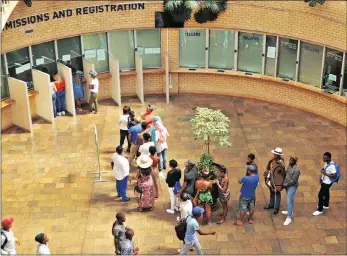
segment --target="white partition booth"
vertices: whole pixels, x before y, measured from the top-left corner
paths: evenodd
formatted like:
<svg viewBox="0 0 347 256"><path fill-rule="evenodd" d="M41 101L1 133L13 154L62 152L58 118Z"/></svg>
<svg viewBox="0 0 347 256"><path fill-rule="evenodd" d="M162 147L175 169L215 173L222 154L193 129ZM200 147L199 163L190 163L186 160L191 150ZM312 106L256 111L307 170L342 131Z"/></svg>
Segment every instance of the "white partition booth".
<svg viewBox="0 0 347 256"><path fill-rule="evenodd" d="M111 91L111 96L112 98L118 106L121 106L121 94L120 81L120 77L119 62L113 55L109 54L109 66L111 77L112 75L111 83L109 86L109 91Z"/></svg>
<svg viewBox="0 0 347 256"><path fill-rule="evenodd" d="M166 51L165 60L165 82L166 88L165 86L166 90L165 88L166 94L166 103L169 103L169 56L168 51Z"/></svg>
<svg viewBox="0 0 347 256"><path fill-rule="evenodd" d="M64 80L66 85L65 90L65 107L67 112L74 116L76 115L76 112L74 98L73 86L72 75L72 69L60 63L58 63L58 73L63 80Z"/></svg>
<svg viewBox="0 0 347 256"><path fill-rule="evenodd" d="M48 74L38 70L33 69L32 72L33 82L35 87L35 91L39 92L36 96L36 111L38 116L47 121L53 124L54 124L54 117L52 101L52 94L50 90L50 77Z"/></svg>
<svg viewBox="0 0 347 256"><path fill-rule="evenodd" d="M27 83L23 81L10 77L8 79L8 84L9 90L11 97L15 102L11 106L12 118L15 125L29 132L32 132L32 122L30 106L27 85Z"/></svg>
<svg viewBox="0 0 347 256"><path fill-rule="evenodd" d="M90 63L90 62L83 58L83 69L84 77L86 81L84 90L85 94L85 98L86 102L89 102L90 92L89 87L90 82L91 84L91 76L89 75L89 71L91 70L95 70L94 65L95 64Z"/></svg>
<svg viewBox="0 0 347 256"><path fill-rule="evenodd" d="M143 70L142 57L136 52L135 57L136 71L137 75L136 78L136 93L142 104L144 103L144 94L143 75Z"/></svg>

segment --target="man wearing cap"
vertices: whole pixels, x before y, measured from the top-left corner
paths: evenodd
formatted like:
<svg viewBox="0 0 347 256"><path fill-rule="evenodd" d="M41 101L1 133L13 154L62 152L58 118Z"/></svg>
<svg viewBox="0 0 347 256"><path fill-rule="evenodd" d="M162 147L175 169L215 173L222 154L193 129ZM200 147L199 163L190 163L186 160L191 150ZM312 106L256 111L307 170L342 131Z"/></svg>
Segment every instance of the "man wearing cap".
<svg viewBox="0 0 347 256"><path fill-rule="evenodd" d="M12 224L14 221L14 219L12 218L7 218L2 221L1 238L1 255L16 255L16 253L15 244L21 245L20 244L20 243L11 230Z"/></svg>
<svg viewBox="0 0 347 256"><path fill-rule="evenodd" d="M182 192L189 194L193 199L195 196L195 181L197 180L198 172L195 166L195 164L193 160L188 160L185 164L186 168L184 174L184 182L179 192L176 196L179 198L180 198Z"/></svg>
<svg viewBox="0 0 347 256"><path fill-rule="evenodd" d="M269 187L270 193L270 201L268 205L264 206L264 209L274 209L273 215L278 214L280 206L281 198L281 191L283 188L283 184L285 177L285 165L283 157L283 152L282 148L277 147L276 149L271 151L273 154L273 158L269 162L266 170L264 173L265 184Z"/></svg>
<svg viewBox="0 0 347 256"><path fill-rule="evenodd" d="M177 251L182 255L187 255L187 254L190 249L190 248L194 247L196 250L197 255L203 255L203 253L199 242L197 238L196 233L200 235L215 235L216 232L212 231L213 232L205 232L201 231L197 219L204 213L204 209L201 208L197 206L192 209L192 216L189 216L186 221L187 221L187 228L186 230L183 249Z"/></svg>
<svg viewBox="0 0 347 256"><path fill-rule="evenodd" d="M298 187L298 182L300 174L300 170L297 165L298 157L294 156L290 156L289 163L289 165L286 171L286 176L284 181L283 186L286 191L287 195L287 211L282 211L282 214L288 215L283 225L288 226L292 221L293 200Z"/></svg>
<svg viewBox="0 0 347 256"><path fill-rule="evenodd" d="M97 77L97 72L94 70L90 70L89 73L92 79L89 85L90 93L89 103L90 111L91 112L96 111L93 113L97 114L98 112L98 103L97 96L98 98L99 81ZM93 107L93 103L94 105L94 110Z"/></svg>

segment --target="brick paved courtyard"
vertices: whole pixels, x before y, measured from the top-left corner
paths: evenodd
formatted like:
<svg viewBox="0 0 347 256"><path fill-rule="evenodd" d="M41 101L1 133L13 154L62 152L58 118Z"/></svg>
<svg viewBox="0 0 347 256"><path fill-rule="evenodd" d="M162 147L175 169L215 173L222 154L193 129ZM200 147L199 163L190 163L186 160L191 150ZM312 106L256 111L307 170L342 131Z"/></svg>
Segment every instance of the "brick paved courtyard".
<svg viewBox="0 0 347 256"><path fill-rule="evenodd" d="M166 105L162 96L146 96L146 102L154 104L170 134L169 141L168 159L176 158L181 168L187 159L198 159L203 150L202 143L193 140L189 121L194 115L194 108L200 105L221 110L231 119L231 140L233 144L230 148L212 147L212 153L217 162L224 164L229 170L231 198L229 205L228 221L222 226L215 224L219 217L213 212L212 225L202 229L215 230L218 234L199 238L205 254L346 254L346 128L342 126L317 116L290 108L260 101L220 96L184 95L172 97L170 105ZM135 229L135 241L142 254L177 254L176 250L181 246L174 233L175 216L167 214L165 210L169 204L169 197L165 183L161 183L163 196L156 202L154 212L140 213L136 211L136 202L133 195L134 181L129 185L128 192L132 200L125 204L116 199L115 184L110 165L110 158L119 142L118 116L121 110L107 102L103 102L98 115L80 115L76 117L57 117L55 129L39 121L34 126L33 136L13 128L2 135L2 216L15 218L13 231L23 244L16 249L19 254L36 254L35 234L45 232L50 238L49 246L52 254L113 254L114 250L111 229L116 212L123 211L127 216L127 225ZM294 206L294 222L285 228L282 224L285 218L282 214L275 216L262 208L269 200L268 190L263 183L257 190L257 205L254 225L245 224L244 228L232 226L232 219L236 218L240 185L236 181L244 172L245 160L250 151L258 156L256 160L261 174L272 154L270 150L278 146L283 146L285 161L291 153L299 157L298 164L301 170L300 183ZM331 151L334 160L341 165L342 177L339 183L332 186L330 209L320 216L311 217L317 205L318 181L322 164L321 157L324 151ZM93 129L95 124L98 128L100 144L100 157L102 169L108 172L103 176L108 182L93 184L97 167ZM131 106L138 114L144 111L145 105L140 105L138 99L132 98L123 101ZM285 193L283 193L281 210L285 210Z"/></svg>

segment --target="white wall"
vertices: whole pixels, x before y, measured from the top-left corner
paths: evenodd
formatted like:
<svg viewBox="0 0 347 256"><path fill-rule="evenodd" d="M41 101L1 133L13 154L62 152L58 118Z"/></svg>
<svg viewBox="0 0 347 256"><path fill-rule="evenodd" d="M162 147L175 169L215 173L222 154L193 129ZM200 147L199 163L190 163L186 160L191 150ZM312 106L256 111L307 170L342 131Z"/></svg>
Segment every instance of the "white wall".
<svg viewBox="0 0 347 256"><path fill-rule="evenodd" d="M89 62L83 58L83 69L84 77L86 81L84 90L85 94L85 98L86 102L89 102L90 92L89 85L91 81L91 76L89 75L89 71L92 70L94 70L94 64L93 64Z"/></svg>
<svg viewBox="0 0 347 256"><path fill-rule="evenodd" d="M112 98L118 105L119 107L121 104L121 99L120 80L119 61L114 57L112 56L114 55L109 54L109 62L110 72L112 76L111 83L111 94Z"/></svg>
<svg viewBox="0 0 347 256"><path fill-rule="evenodd" d="M142 104L143 102L144 104L144 93L143 76L143 72L142 57L136 52L135 56L136 68L137 77L136 82L136 93Z"/></svg>
<svg viewBox="0 0 347 256"><path fill-rule="evenodd" d="M72 77L72 72L70 68L60 63L58 63L58 73L65 82L66 85L65 90L65 99L66 111L70 113L73 117L74 115L75 117L76 113L74 98L73 86Z"/></svg>

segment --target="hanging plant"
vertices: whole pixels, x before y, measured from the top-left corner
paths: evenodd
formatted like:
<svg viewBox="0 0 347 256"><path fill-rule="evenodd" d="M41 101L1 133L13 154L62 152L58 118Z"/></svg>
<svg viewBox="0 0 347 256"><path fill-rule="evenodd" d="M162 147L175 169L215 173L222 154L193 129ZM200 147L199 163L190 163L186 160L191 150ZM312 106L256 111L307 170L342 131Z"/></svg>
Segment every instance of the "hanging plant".
<svg viewBox="0 0 347 256"><path fill-rule="evenodd" d="M318 4L323 5L325 2L325 0L304 0L304 2L309 3L309 7L314 7Z"/></svg>

